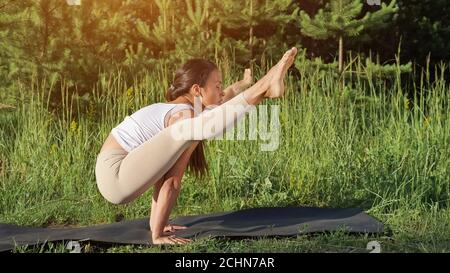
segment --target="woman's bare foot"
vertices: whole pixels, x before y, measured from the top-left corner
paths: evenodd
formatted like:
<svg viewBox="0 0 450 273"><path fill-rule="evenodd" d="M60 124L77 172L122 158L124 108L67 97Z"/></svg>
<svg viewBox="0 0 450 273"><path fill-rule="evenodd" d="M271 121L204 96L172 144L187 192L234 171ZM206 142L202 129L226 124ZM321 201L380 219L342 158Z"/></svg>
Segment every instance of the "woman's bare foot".
<svg viewBox="0 0 450 273"><path fill-rule="evenodd" d="M294 46L292 49L288 50L274 68L273 71L270 71L271 75L273 73L270 83L269 88L263 97L272 98L278 98L283 96L284 92L284 78L287 71L293 63L297 54L297 50Z"/></svg>

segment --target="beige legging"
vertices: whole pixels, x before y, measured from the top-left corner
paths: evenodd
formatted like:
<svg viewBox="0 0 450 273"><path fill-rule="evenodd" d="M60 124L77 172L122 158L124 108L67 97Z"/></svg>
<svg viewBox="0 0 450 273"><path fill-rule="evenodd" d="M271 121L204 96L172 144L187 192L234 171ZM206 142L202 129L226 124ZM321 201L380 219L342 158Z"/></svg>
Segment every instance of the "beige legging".
<svg viewBox="0 0 450 273"><path fill-rule="evenodd" d="M173 166L184 151L197 140L204 140L214 138L238 122L253 107L245 99L242 92L225 103L201 114L193 118L185 119L166 128L133 150L129 153L117 149L103 151L98 155L95 170L96 180L100 193L110 202L116 204L123 204L132 201L150 188ZM213 124L215 130L209 130Z"/></svg>

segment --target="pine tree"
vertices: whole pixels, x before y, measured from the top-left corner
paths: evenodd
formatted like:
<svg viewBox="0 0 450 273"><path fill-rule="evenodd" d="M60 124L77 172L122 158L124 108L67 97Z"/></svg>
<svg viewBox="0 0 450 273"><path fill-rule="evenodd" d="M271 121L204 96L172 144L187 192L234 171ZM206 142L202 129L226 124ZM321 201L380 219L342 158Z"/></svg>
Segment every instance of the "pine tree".
<svg viewBox="0 0 450 273"><path fill-rule="evenodd" d="M394 14L399 10L396 4L396 0L392 0L389 5L382 3L381 8L377 11L373 13L367 13L362 19L357 19L361 14L363 4L361 0L331 0L324 9L320 9L313 19L304 11L300 11L300 24L302 33L315 39L322 39L334 38L338 40L339 46L339 73L343 73L344 47L344 39L348 37L356 37L360 35L362 31L371 28L382 26Z"/></svg>
<svg viewBox="0 0 450 273"><path fill-rule="evenodd" d="M167 0L154 0L159 10L159 15L157 21L153 24L152 28L140 23L138 30L148 39L152 39L153 38L162 51L159 53L161 57L166 56L169 51L174 48L174 44L176 39L176 32L175 28L176 24L175 19L177 1Z"/></svg>
<svg viewBox="0 0 450 273"><path fill-rule="evenodd" d="M59 56L63 54L65 50L63 44L67 38L67 33L65 33L65 23L62 12L58 12L67 5L63 2L54 0L30 1L8 1L2 8L4 12L0 18L0 45L2 58L7 64L7 75L2 75L10 80L18 78L24 79L33 74L39 78L48 76L54 79L58 77L59 70L61 69L61 63L58 63Z"/></svg>
<svg viewBox="0 0 450 273"><path fill-rule="evenodd" d="M134 49L138 49L138 45L131 44L129 33L135 17L135 9L129 9L131 4L135 5L139 1L103 0L83 0L81 5L67 5L66 1L54 0L43 0L39 1L26 0L22 1L8 1L2 9L4 13L0 18L0 74L1 78L8 82L15 78L27 79L34 74L38 79L49 78L53 80L62 79L70 86L76 86L83 92L89 91L90 87L98 80L99 71L112 72L119 66L125 65L124 60L135 53L142 57L142 52L130 51L130 45Z"/></svg>
<svg viewBox="0 0 450 273"><path fill-rule="evenodd" d="M177 42L177 52L180 56L199 57L208 58L217 57L217 50L220 45L221 33L221 26L217 20L211 15L211 6L214 2L210 0L185 0L186 8L186 16L182 18L181 23L182 27L183 25L181 38Z"/></svg>
<svg viewBox="0 0 450 273"><path fill-rule="evenodd" d="M291 14L287 13L293 1L289 0L267 1L269 0L246 0L240 5L236 5L236 1L232 0L225 0L223 1L219 1L217 11L215 16L221 21L222 26L232 29L244 29L248 31L246 35L247 41L246 45L248 52L248 54L252 62L255 55L255 48L260 41L264 46L266 42L275 33L277 28L282 25L291 20L294 20L297 10ZM262 29L262 31L256 31Z"/></svg>

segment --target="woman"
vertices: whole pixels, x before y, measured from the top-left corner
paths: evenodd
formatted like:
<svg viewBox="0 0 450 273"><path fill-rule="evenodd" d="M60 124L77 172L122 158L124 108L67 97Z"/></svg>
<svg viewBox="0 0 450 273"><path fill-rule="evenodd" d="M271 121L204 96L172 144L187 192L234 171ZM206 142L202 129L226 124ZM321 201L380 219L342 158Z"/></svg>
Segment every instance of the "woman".
<svg viewBox="0 0 450 273"><path fill-rule="evenodd" d="M95 171L97 184L100 192L109 202L116 204L125 204L135 199L151 187L155 187L151 208L150 225L153 244L184 244L192 240L170 236L171 231L187 228L178 226L172 227L167 225L170 213L181 189L181 180L188 165L198 174L204 173L206 168L201 141L213 138L230 126L233 126L236 119L241 119L251 108L266 98L280 98L284 93L284 77L289 67L293 64L297 51L295 47L286 52L278 63L261 79L251 87L242 92L238 90L251 82L250 71L246 71L245 81L236 83L224 91L221 90L222 77L216 65L206 60L196 59L187 62L176 73L174 82L168 90L166 97L169 103L156 103L143 108L134 113L112 130L98 154ZM205 132L199 124L207 122L222 125L217 132ZM237 106L231 114L223 109L230 106ZM200 103L202 110L209 109L197 115L197 107ZM181 132L182 137L176 133Z"/></svg>

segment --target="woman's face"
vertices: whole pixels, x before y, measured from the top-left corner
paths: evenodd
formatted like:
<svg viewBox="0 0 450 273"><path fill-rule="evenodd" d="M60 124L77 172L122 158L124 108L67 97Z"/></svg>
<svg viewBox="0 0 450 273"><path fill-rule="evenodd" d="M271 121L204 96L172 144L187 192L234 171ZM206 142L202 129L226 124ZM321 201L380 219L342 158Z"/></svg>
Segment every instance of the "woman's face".
<svg viewBox="0 0 450 273"><path fill-rule="evenodd" d="M204 87L200 89L200 93L202 96L202 104L206 107L213 105L220 105L222 102L224 95L224 93L222 89L222 76L219 70L216 69L211 72Z"/></svg>

